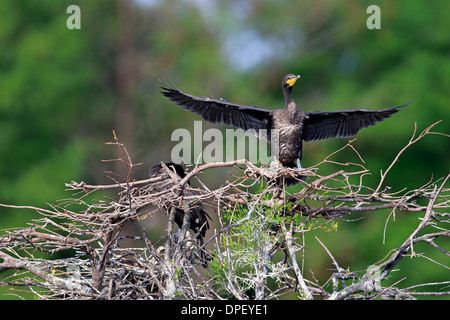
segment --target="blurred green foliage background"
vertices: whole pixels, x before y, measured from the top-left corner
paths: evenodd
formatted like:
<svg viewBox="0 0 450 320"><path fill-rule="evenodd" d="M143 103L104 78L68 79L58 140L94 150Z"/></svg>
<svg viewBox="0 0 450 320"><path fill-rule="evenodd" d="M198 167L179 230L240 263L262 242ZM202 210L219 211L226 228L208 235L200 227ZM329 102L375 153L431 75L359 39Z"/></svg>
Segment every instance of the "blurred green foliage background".
<svg viewBox="0 0 450 320"><path fill-rule="evenodd" d="M0 203L42 206L68 196L63 184L72 180L94 184L111 182L105 176L106 169L121 172L124 168L100 160L116 158L118 151L104 143L113 140L112 129L126 146L134 161L144 163L133 171L136 179L145 178L149 167L156 162L170 160L170 150L177 143L169 141L172 131L177 128L193 129L193 121L201 118L173 105L159 93L159 79L170 82L184 91L200 96L220 97L233 102L275 109L284 106L280 80L287 73L302 74L292 94L304 111L337 110L354 107L375 108L396 106L411 100L410 105L392 118L360 132L354 144L372 173L364 182L371 187L376 186L380 170L385 170L411 136L416 122L419 131L439 120L444 120L434 129L448 134L450 75L450 2L445 0L425 1L335 1L179 0L66 1L62 0L3 0L0 9ZM394 247L400 245L420 221L399 211L387 221L390 211L377 214L370 214L355 222L340 222L338 232L319 234L321 239L343 267L364 268L380 260ZM431 179L443 177L449 173L450 155L448 137L428 136L406 152L391 172L386 182L396 190L420 187ZM418 258L413 261L404 261L400 266L404 286L425 282L449 280L449 271L425 259ZM314 239L306 239L305 273L312 269L319 282L330 276L332 266L329 257ZM348 142L345 138L304 144L303 167L313 165ZM33 212L1 208L0 229L22 226L34 216ZM367 7L376 3L381 9L381 30L370 30L366 27ZM81 8L81 30L69 30L65 23L70 16L65 9L74 3ZM227 170L204 174L204 182L212 188L227 179ZM337 161L355 161L355 154L349 150L336 156ZM203 129L213 126L203 122ZM448 258L440 263L450 265ZM400 279L393 276L392 283Z"/></svg>

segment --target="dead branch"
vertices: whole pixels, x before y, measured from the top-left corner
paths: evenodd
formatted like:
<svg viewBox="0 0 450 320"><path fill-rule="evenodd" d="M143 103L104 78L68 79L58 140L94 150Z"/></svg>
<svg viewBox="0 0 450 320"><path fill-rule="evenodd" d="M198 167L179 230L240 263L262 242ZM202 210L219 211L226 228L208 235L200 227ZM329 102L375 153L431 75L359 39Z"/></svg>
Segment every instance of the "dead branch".
<svg viewBox="0 0 450 320"><path fill-rule="evenodd" d="M300 171L288 168L275 170L265 166L258 167L246 160L204 164L190 168L183 179L167 181L159 178L136 180L133 175L134 164L125 148L114 134L114 142L107 143L119 149L120 158L106 161L117 161L125 166L126 172L123 177L111 172L107 172L113 183L106 185L95 185L72 181L65 186L74 196L43 208L0 204L1 207L36 211L41 217L30 222L27 226L3 231L0 237L0 273L12 269L18 272L0 281L3 286L28 288L44 299L222 299L226 298L249 299L275 299L288 294L309 300L317 295L327 299L415 298L427 294L448 294L448 290L437 290L433 292L415 292L421 285L405 288L400 287L401 281L385 288L383 282L405 256L415 257L414 245L419 242L428 243L430 249L449 257L449 251L435 240L450 238L449 224L450 190L447 186L450 176L429 182L414 190L398 190L384 185L385 178L402 154L426 135L439 133L430 131L436 123L426 128L417 138L415 131L409 142L396 156L394 160L382 174L376 188L362 185L362 177L369 172L361 156L352 145L353 140L313 167ZM321 284L313 277L308 279L297 256L306 247L300 241L302 234L325 226L334 220L355 215L374 214L386 209L416 215L421 220L401 246L392 249L391 254L361 273L344 270L322 241L316 237L329 256L336 268L327 282ZM162 242L152 242L145 233L135 235L122 233L124 225L129 223L138 225L140 221L168 208L181 208L186 201L201 201L204 206L216 212L213 219L220 222L220 227L212 232L200 248L188 230L189 213L184 215L184 221L178 239L174 239L174 210L169 210L166 234ZM233 168L229 180L214 188L202 182L202 173L222 167ZM301 181L301 190L293 193L278 187L277 181L284 176L307 176L307 181ZM339 163L332 160L332 156L347 149L356 153L362 163ZM198 253L210 246L210 265L205 273L199 262ZM320 175L321 167L324 163L336 166L336 171L328 175ZM54 258L57 252L71 253L70 258L58 259ZM275 253L282 251L284 258L280 261L274 260ZM268 278L276 279L276 288L268 286ZM437 287L448 282L437 281L427 285ZM189 186L188 181L197 181L201 188ZM352 280L352 284L340 288L339 283ZM253 239L243 237L246 231L253 232ZM38 258L37 251L47 254L47 258ZM245 288L252 288L257 295L251 296ZM437 267L448 268L445 263L435 262ZM331 293L326 290L330 281L332 285ZM253 226L254 230L246 230L246 226ZM260 191L250 193L252 187ZM182 190L194 191L187 195ZM257 220L260 226L250 224ZM274 215L269 222L268 213Z"/></svg>

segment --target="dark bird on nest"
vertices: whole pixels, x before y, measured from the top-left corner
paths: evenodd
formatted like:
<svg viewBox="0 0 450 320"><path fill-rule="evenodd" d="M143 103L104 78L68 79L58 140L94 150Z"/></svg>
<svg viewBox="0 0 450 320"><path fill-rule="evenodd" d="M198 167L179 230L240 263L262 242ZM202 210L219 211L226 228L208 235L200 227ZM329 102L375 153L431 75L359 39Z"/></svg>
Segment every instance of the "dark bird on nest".
<svg viewBox="0 0 450 320"><path fill-rule="evenodd" d="M197 200L191 200L186 203L178 207L174 206L167 207L167 213L170 214L171 210L175 210L175 221L179 228L178 232L174 235L177 240L182 227L186 208L190 213L189 228L195 232L195 236L199 249L204 243L204 239L206 232L209 228L208 218L211 219L204 209L201 201ZM154 178L161 177L162 183L155 182L155 191L159 192L171 189L174 185L182 180L186 175L182 166L170 162L164 165L175 174L176 182L168 174L161 164L157 164L151 167L149 171L149 177ZM181 195L187 197L196 196L195 192L189 189L190 188L189 181L184 187ZM207 263L206 253L203 248L200 252L200 258L204 267L206 267Z"/></svg>
<svg viewBox="0 0 450 320"><path fill-rule="evenodd" d="M264 129L267 134L267 138L271 145L272 156L276 157L282 165L289 167L295 167L294 163L301 169L300 161L302 157L302 141L311 141L335 138L344 138L354 136L360 129L372 126L398 112L400 108L406 106L409 102L400 106L376 110L360 109L354 109L335 111L304 112L298 108L292 97L292 89L295 83L301 76L289 74L283 78L282 82L285 104L284 109L268 110L257 107L231 103L221 99L212 99L205 97L201 98L185 93L174 87L163 87L161 93L177 105L187 110L200 115L207 121L218 124L225 124L246 130L253 129L253 133L261 138L260 129ZM272 138L274 129L278 136L278 143Z"/></svg>

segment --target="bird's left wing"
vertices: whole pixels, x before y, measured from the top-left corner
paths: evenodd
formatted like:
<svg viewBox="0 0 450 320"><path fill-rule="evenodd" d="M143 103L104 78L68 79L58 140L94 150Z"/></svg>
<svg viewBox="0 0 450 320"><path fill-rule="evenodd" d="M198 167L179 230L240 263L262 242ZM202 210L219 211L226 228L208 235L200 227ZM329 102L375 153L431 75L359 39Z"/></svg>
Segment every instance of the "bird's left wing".
<svg viewBox="0 0 450 320"><path fill-rule="evenodd" d="M307 116L304 122L303 134L302 139L305 141L309 141L322 140L334 138L344 138L354 136L360 129L375 125L378 122L382 121L400 110L398 109L405 106L410 102L407 102L406 104L396 107L376 110L360 109L343 110L339 111L307 113Z"/></svg>
<svg viewBox="0 0 450 320"><path fill-rule="evenodd" d="M266 131L270 142L270 131L272 123L272 111L252 106L247 106L228 102L224 100L220 99L201 98L185 93L174 87L161 87L162 91L161 93L177 105L182 107L187 110L202 116L206 121L217 124L225 124L246 130L251 129L255 130L254 134L259 136L259 129L266 129Z"/></svg>

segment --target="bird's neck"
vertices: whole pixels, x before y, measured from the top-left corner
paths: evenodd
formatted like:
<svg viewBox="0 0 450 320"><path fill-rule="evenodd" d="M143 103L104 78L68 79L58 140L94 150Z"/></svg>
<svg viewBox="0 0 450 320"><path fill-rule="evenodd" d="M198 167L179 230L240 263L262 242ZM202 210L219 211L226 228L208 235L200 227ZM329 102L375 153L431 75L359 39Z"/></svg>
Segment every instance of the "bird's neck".
<svg viewBox="0 0 450 320"><path fill-rule="evenodd" d="M287 109L291 111L295 111L296 109L296 105L293 99L292 98L292 87L290 86L288 87L284 87L283 90L285 101L285 109Z"/></svg>

